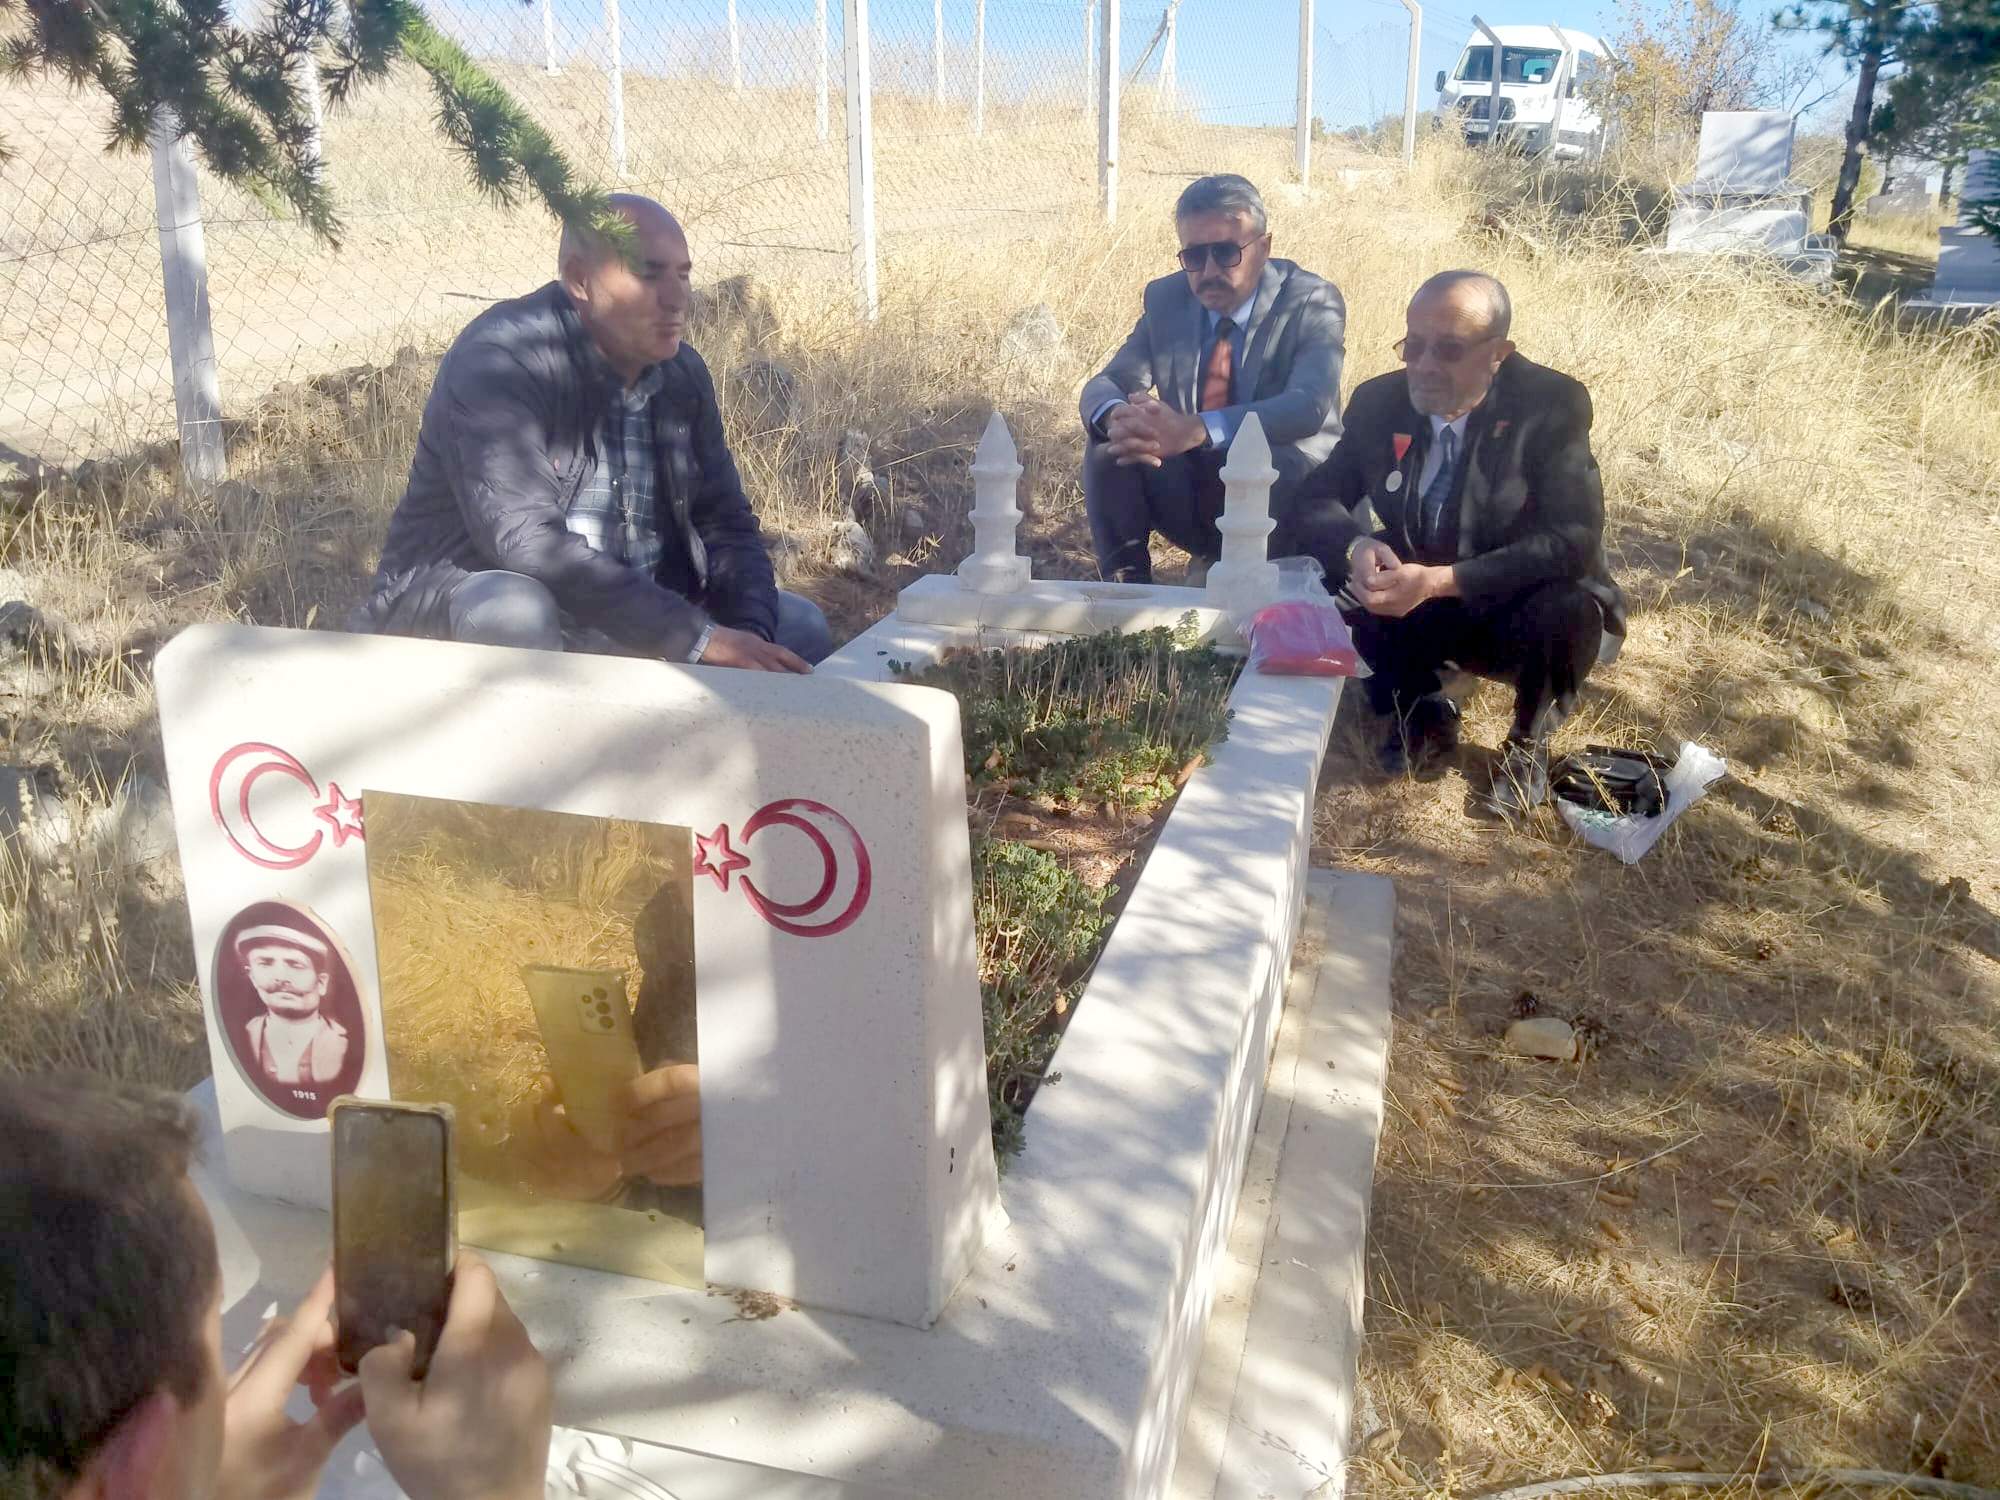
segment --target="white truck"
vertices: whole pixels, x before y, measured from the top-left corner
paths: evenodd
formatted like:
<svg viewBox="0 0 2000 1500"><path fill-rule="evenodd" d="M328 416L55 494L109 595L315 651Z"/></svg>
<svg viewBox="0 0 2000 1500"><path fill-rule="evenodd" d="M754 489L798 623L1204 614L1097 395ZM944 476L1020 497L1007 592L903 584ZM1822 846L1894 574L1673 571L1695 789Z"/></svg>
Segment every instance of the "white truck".
<svg viewBox="0 0 2000 1500"><path fill-rule="evenodd" d="M1475 16L1473 31L1464 45L1454 68L1437 73L1438 103L1433 120L1437 128L1459 128L1470 145L1494 140L1496 114L1499 142L1531 154L1547 154L1564 159L1594 154L1602 143L1604 123L1587 96L1587 88L1610 64L1610 51L1594 36L1552 25L1487 25Z"/></svg>

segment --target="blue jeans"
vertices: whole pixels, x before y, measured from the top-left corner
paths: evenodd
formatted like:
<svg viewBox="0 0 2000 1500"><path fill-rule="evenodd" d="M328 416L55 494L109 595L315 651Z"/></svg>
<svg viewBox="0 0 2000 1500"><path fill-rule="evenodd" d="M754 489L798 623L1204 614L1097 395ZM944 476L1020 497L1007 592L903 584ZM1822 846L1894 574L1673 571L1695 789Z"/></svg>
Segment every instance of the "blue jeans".
<svg viewBox="0 0 2000 1500"><path fill-rule="evenodd" d="M566 622L551 592L535 579L503 570L488 570L469 575L452 588L448 604L450 639L458 642L604 654L631 654L600 631ZM830 627L821 609L804 597L780 590L774 640L814 665L830 654L833 644Z"/></svg>

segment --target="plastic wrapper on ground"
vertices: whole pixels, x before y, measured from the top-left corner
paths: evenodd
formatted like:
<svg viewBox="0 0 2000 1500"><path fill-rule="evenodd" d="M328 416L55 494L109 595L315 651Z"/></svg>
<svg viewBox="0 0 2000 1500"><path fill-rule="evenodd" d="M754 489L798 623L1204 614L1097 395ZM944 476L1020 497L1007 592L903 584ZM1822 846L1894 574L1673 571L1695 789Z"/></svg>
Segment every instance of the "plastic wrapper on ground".
<svg viewBox="0 0 2000 1500"><path fill-rule="evenodd" d="M1655 844L1670 825L1727 772L1726 760L1691 740L1684 744L1673 767L1662 778L1667 795L1666 810L1653 817L1621 816L1580 807L1559 798L1554 800L1566 824L1589 844L1615 854L1627 865L1638 862Z"/></svg>

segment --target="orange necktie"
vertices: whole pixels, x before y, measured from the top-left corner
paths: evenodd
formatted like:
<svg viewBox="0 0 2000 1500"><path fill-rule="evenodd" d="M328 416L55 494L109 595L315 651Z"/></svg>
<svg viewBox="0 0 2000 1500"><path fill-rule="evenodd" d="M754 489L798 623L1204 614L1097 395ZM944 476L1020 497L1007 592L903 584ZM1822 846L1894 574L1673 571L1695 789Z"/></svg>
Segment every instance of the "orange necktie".
<svg viewBox="0 0 2000 1500"><path fill-rule="evenodd" d="M1204 411L1220 410L1231 405L1233 374L1233 347L1231 339L1235 326L1231 318L1223 317L1218 320L1214 342L1205 365L1201 384L1199 410Z"/></svg>

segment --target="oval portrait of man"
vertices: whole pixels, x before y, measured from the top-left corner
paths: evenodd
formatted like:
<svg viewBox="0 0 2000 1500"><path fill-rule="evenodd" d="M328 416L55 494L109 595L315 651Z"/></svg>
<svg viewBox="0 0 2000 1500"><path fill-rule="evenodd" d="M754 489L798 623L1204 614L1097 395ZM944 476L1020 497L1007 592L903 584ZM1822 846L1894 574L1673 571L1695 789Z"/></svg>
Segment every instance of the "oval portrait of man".
<svg viewBox="0 0 2000 1500"><path fill-rule="evenodd" d="M262 901L243 908L224 928L215 958L213 984L218 1022L245 1079L275 1107L300 1119L323 1119L332 1100L358 1085L365 1058L365 1033L352 969L336 937L306 910L286 902Z"/></svg>

